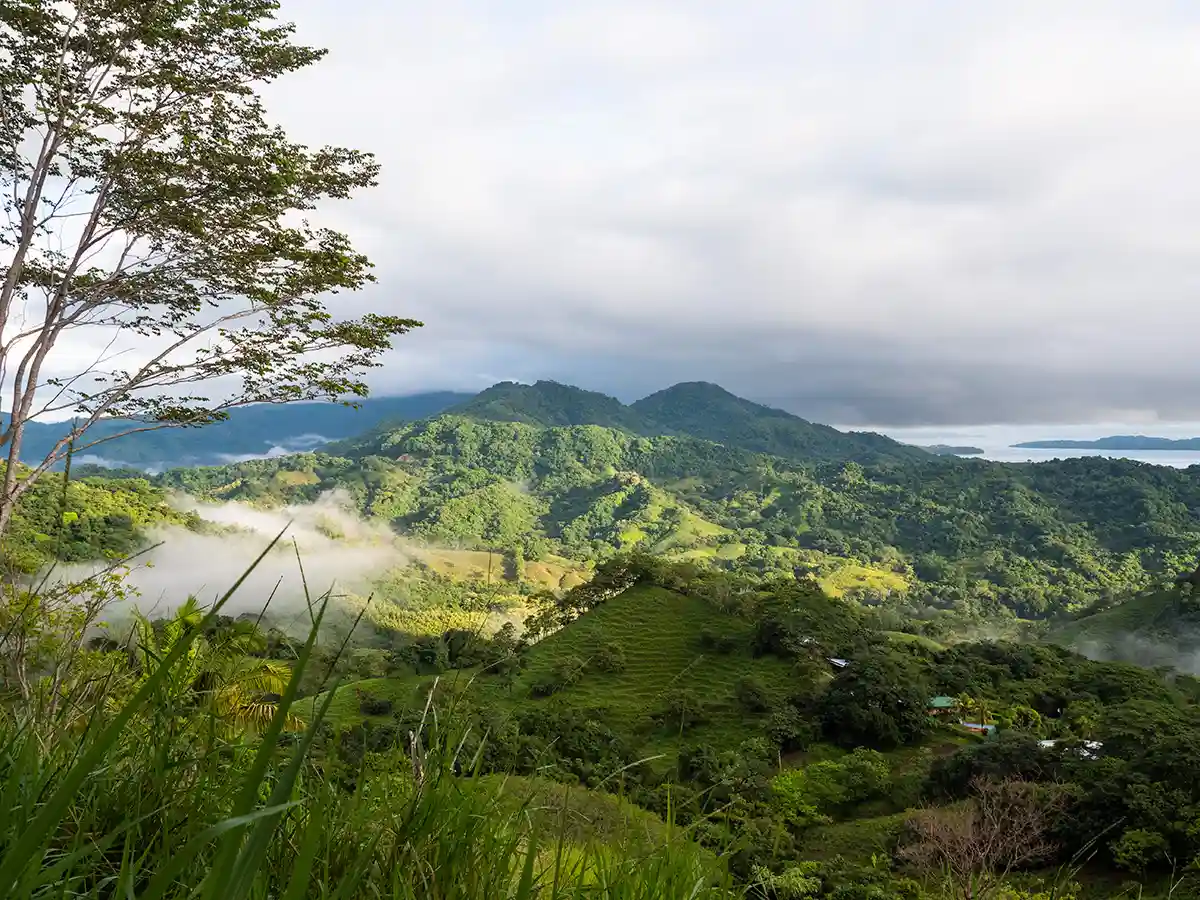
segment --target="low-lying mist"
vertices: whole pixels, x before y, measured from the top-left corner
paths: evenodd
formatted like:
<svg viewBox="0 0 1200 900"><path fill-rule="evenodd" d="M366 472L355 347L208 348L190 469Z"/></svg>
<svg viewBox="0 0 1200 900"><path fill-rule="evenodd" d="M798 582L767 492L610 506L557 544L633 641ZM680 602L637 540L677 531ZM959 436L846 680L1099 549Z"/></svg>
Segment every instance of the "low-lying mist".
<svg viewBox="0 0 1200 900"><path fill-rule="evenodd" d="M307 629L309 612L306 594L315 600L332 589L333 595L369 593L372 580L390 568L404 565L414 559L407 545L384 525L365 521L352 510L345 496L329 492L314 503L266 510L235 502L212 504L177 494L171 503L179 509L194 511L206 521L235 530L224 533L196 533L181 527L157 528L148 533L154 547L133 560L127 582L141 595L135 606L151 618L168 615L193 595L207 607L233 586L281 531L285 535L253 570L221 611L229 616L261 612L270 598L269 617L278 627ZM54 573L57 581L77 581L98 571L99 565L62 566ZM115 618L128 610L112 609Z"/></svg>
<svg viewBox="0 0 1200 900"><path fill-rule="evenodd" d="M1125 634L1120 636L1103 640L1089 639L1079 640L1070 645L1070 649L1093 660L1130 663L1147 668L1168 667L1184 674L1200 675L1200 635L1160 639L1138 634Z"/></svg>

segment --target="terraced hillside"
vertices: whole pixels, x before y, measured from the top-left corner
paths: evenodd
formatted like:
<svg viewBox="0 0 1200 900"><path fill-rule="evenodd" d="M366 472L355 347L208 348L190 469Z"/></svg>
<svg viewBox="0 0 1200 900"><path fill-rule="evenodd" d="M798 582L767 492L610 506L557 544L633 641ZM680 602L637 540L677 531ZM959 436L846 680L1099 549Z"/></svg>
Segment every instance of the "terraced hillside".
<svg viewBox="0 0 1200 900"><path fill-rule="evenodd" d="M708 601L651 586L636 587L602 605L564 629L544 639L529 650L527 666L512 691L515 695L534 694L537 685L552 681L560 668L581 661L586 672L581 679L549 698L532 698L534 704L558 703L581 709L600 710L620 727L637 729L665 711L673 695L689 691L704 702L708 721L695 727L690 738L735 746L746 728L760 727L762 717L745 713L736 696L737 684L746 677L762 679L772 707L782 703L796 685L792 667L774 656L753 657L750 652L752 624L718 612ZM606 672L597 668L598 661L608 649L615 649L624 660L622 671ZM706 632L719 634L734 645L732 651L718 652L704 645L702 637ZM662 730L669 735L672 727L668 720Z"/></svg>
<svg viewBox="0 0 1200 900"><path fill-rule="evenodd" d="M744 728L763 717L745 716L734 693L740 680L747 676L760 678L767 687L773 704L782 702L796 685L792 667L773 656L754 657L750 652L752 623L721 613L708 601L652 586L638 586L628 590L530 647L521 673L512 682L472 670L448 673L442 680L467 689L480 698L507 708L522 704L599 711L625 729L653 731L649 720L664 710L673 692L689 691L705 701L709 720L692 735L736 746ZM334 720L344 724L361 718L352 697L363 691L401 704L411 702L417 688L432 683L434 674L363 681L343 687L332 709ZM579 663L584 671L580 679L549 696L538 696L537 686L555 678L559 668ZM598 656L615 647L624 661L620 671L606 672L598 669ZM721 634L733 645L722 652L704 645L704 633Z"/></svg>

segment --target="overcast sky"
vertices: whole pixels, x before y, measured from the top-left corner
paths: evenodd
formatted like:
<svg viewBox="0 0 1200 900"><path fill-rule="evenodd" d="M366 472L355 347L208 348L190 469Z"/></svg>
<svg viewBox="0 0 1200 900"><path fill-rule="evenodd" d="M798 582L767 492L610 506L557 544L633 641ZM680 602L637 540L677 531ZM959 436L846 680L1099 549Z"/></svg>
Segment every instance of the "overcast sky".
<svg viewBox="0 0 1200 900"><path fill-rule="evenodd" d="M1200 2L1114 1L893 2L529 0L283 0L282 15L298 22L301 39L330 47L329 58L269 91L271 113L300 139L373 150L383 163L382 185L329 213L377 263L378 286L337 302L421 318L427 327L405 339L373 381L376 394L435 388L479 389L497 380L550 378L632 398L681 380L706 380L821 421L894 425L1200 418Z"/></svg>

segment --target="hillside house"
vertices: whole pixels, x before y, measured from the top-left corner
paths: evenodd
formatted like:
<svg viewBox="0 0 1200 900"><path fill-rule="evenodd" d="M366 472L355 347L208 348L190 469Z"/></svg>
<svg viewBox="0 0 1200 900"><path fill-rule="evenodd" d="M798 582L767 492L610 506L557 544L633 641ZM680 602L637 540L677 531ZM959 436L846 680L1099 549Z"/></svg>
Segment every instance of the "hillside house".
<svg viewBox="0 0 1200 900"><path fill-rule="evenodd" d="M959 713L959 704L956 698L948 696L937 696L929 699L927 705L927 710L930 715L939 718L949 718L955 716Z"/></svg>

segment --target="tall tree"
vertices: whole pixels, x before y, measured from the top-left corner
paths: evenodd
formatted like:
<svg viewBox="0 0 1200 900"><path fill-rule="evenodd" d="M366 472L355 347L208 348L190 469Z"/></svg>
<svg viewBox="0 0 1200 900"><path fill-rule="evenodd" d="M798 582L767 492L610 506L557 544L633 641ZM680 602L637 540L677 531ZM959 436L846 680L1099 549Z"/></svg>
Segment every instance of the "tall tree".
<svg viewBox="0 0 1200 900"><path fill-rule="evenodd" d="M0 445L7 457L0 485L0 535L6 530L20 495L75 444L77 451L137 430L206 424L226 417L229 409L250 403L352 398L367 395L363 375L398 336L421 323L390 315L339 316L326 307L323 296L358 289L373 280L370 263L341 233L311 224L303 215L327 198L341 199L375 183L378 167L371 154L337 147L309 149L269 123L256 88L320 60L325 51L292 43L293 27L275 21L275 0L6 0L0 4L0 202L7 216L0 224L0 391L9 410L0 421ZM75 425L44 459L18 470L23 432L35 415L74 413ZM89 348L89 361L68 368L55 364L51 351L64 342ZM87 432L100 418L131 419L129 427L88 442Z"/></svg>

